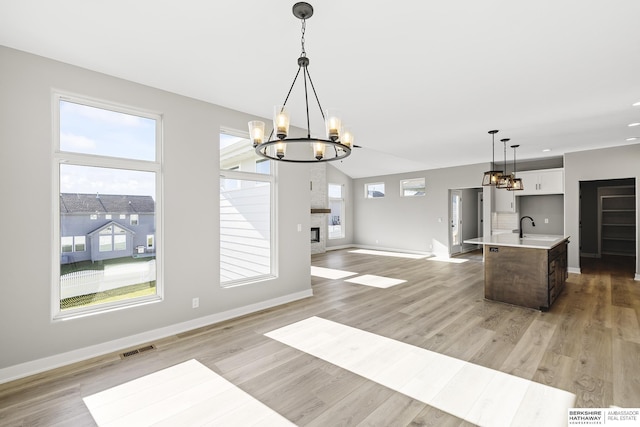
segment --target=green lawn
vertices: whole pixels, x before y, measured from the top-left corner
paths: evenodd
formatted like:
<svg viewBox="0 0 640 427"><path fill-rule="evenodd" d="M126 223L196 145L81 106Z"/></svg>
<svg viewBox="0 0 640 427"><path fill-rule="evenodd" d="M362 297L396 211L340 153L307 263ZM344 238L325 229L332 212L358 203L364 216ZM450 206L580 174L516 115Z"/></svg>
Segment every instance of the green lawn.
<svg viewBox="0 0 640 427"><path fill-rule="evenodd" d="M61 310L83 307L128 299L148 295L154 295L156 292L155 280L154 282L147 282L123 287L107 291L67 298L60 301L60 306Z"/></svg>

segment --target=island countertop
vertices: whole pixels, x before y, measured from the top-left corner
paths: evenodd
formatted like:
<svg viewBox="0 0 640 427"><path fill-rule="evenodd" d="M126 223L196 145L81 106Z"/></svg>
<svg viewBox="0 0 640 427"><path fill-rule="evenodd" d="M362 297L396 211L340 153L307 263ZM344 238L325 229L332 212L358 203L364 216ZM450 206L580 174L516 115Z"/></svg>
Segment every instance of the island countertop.
<svg viewBox="0 0 640 427"><path fill-rule="evenodd" d="M545 235L525 234L523 238L519 238L519 235L515 233L507 233L505 234L501 234L464 240L464 243L471 244L486 245L503 246L527 248L542 249L550 250L564 241L569 239L570 236L556 235Z"/></svg>

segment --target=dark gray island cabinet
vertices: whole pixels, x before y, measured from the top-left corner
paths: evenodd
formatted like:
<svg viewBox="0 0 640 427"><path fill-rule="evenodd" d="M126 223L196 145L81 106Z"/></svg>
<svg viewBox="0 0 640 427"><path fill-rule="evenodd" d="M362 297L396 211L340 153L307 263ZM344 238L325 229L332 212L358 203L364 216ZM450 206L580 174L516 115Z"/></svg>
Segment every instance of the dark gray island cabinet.
<svg viewBox="0 0 640 427"><path fill-rule="evenodd" d="M550 308L563 289L568 276L567 265L567 254L568 236L541 236L531 235L521 238L516 234L504 234L483 238L466 240L465 243L483 244L484 248L484 291L486 299L545 311Z"/></svg>

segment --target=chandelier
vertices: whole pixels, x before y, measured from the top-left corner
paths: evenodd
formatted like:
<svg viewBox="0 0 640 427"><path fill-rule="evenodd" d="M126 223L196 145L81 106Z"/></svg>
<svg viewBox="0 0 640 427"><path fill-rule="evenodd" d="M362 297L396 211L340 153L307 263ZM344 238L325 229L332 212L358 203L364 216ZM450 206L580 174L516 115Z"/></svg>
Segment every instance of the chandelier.
<svg viewBox="0 0 640 427"><path fill-rule="evenodd" d="M272 160L305 163L331 161L343 159L350 155L354 139L353 134L343 125L339 116L334 110L323 110L308 70L309 61L305 49L305 42L306 20L313 15L313 7L305 2L299 2L293 5L293 15L301 20L302 27L301 48L301 53L297 61L298 69L290 88L282 105L274 107L273 128L265 141L265 123L261 121L252 121L248 122L250 139L257 154ZM298 78L302 74L304 84L304 95L306 110L307 136L296 138L289 137L290 116L286 106L289 97ZM310 86L325 124L326 138L321 138L312 137L310 129L308 87Z"/></svg>
<svg viewBox="0 0 640 427"><path fill-rule="evenodd" d="M492 135L492 157L491 170L484 173L482 184L484 186L496 186L503 174L503 171L496 170L495 163L495 134L499 132L499 130L491 130L487 132Z"/></svg>
<svg viewBox="0 0 640 427"><path fill-rule="evenodd" d="M521 178L516 178L516 150L520 145L511 145L511 149L512 147L514 152L513 159L513 172L507 188L508 191L517 191L524 190L523 182Z"/></svg>
<svg viewBox="0 0 640 427"><path fill-rule="evenodd" d="M497 188L507 189L510 186L512 175L507 173L506 147L506 143L511 140L509 138L500 139L503 143L504 153L504 162L503 164L505 169L498 180L496 187Z"/></svg>

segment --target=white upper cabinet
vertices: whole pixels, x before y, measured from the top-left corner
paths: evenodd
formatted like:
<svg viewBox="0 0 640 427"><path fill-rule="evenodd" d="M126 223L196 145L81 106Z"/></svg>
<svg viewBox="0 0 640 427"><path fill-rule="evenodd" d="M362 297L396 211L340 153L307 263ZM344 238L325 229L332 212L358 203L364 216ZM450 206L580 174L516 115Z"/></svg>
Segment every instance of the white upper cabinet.
<svg viewBox="0 0 640 427"><path fill-rule="evenodd" d="M493 188L494 206L494 212L516 212L516 205L515 194L518 191L508 191L504 189Z"/></svg>
<svg viewBox="0 0 640 427"><path fill-rule="evenodd" d="M521 178L523 182L524 190L514 192L517 196L530 195L557 194L564 194L564 168L559 168L557 169L552 169L540 170L517 172L517 177Z"/></svg>

